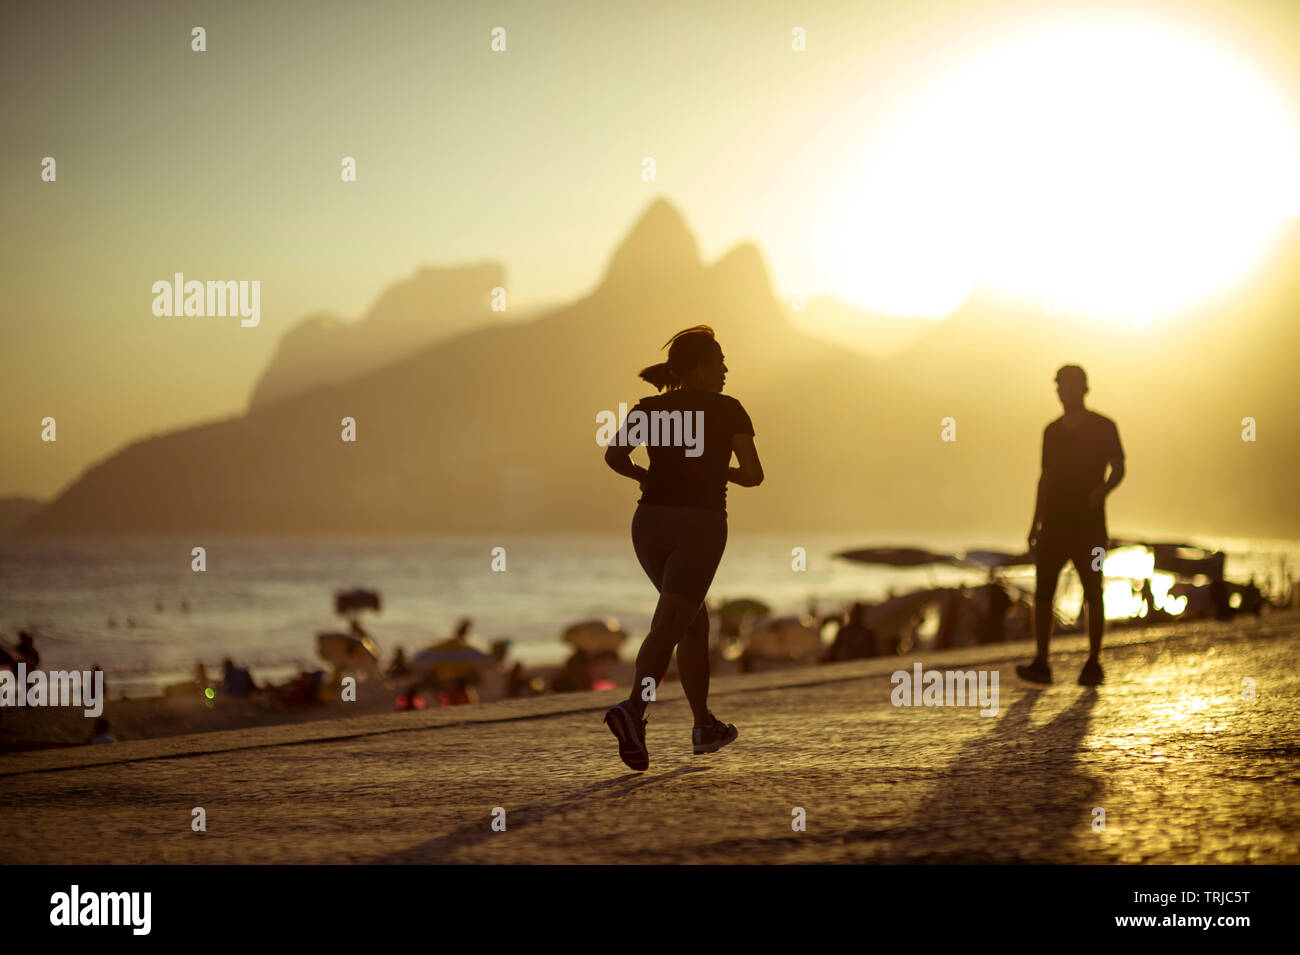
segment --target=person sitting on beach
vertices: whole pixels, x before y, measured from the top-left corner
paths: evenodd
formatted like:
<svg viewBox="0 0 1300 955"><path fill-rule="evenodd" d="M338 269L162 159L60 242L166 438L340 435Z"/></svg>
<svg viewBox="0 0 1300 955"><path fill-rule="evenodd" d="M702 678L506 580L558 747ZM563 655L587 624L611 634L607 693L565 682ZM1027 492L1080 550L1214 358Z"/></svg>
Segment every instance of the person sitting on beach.
<svg viewBox="0 0 1300 955"><path fill-rule="evenodd" d="M946 649L964 644L965 629L964 625L968 600L965 587L954 589L946 596L941 606L939 622L933 645L935 649Z"/></svg>
<svg viewBox="0 0 1300 955"><path fill-rule="evenodd" d="M1248 583L1241 591L1241 599L1240 612L1245 613L1250 613L1258 617L1262 615L1264 601L1262 592L1256 583L1255 578L1252 574Z"/></svg>
<svg viewBox="0 0 1300 955"><path fill-rule="evenodd" d="M110 724L106 718L100 717L96 719L89 742L89 744L99 744L114 743L118 741L109 732Z"/></svg>
<svg viewBox="0 0 1300 955"><path fill-rule="evenodd" d="M1148 618L1154 618L1157 611L1156 603L1152 587L1151 578L1143 578L1140 586L1138 595L1142 605L1142 616Z"/></svg>
<svg viewBox="0 0 1300 955"><path fill-rule="evenodd" d="M18 644L16 648L16 654L18 662L26 663L28 670L33 670L39 667L40 656L35 646L32 634L26 630L20 630Z"/></svg>
<svg viewBox="0 0 1300 955"><path fill-rule="evenodd" d="M1018 593L1005 616L1004 631L1004 640L1011 641L1030 640L1034 638L1033 627L1033 611L1032 604Z"/></svg>
<svg viewBox="0 0 1300 955"><path fill-rule="evenodd" d="M1012 600L1006 589L1001 583L993 581L980 588L982 598L981 613L979 614L978 637L979 642L984 644L1001 642L1005 639L1004 632L1007 614L1012 605Z"/></svg>
<svg viewBox="0 0 1300 955"><path fill-rule="evenodd" d="M465 705L479 702L478 693L465 677L458 677L454 681L451 689L439 694L440 705L445 706Z"/></svg>
<svg viewBox="0 0 1300 955"><path fill-rule="evenodd" d="M905 620L896 623L882 634L885 651L886 655L905 654L911 651L919 640L919 632L925 621L925 615L922 609L918 609L911 612Z"/></svg>
<svg viewBox="0 0 1300 955"><path fill-rule="evenodd" d="M839 628L832 643L823 657L823 662L830 663L870 657L877 655L876 634L864 623L869 605L859 602L854 602L850 610L847 621Z"/></svg>
<svg viewBox="0 0 1300 955"><path fill-rule="evenodd" d="M525 697L534 695L533 681L529 678L521 662L516 662L510 670L507 678L506 695L509 698Z"/></svg>
<svg viewBox="0 0 1300 955"><path fill-rule="evenodd" d="M1236 611L1231 605L1228 584L1222 576L1218 576L1209 583L1209 592L1213 618L1220 621L1227 621L1233 618Z"/></svg>
<svg viewBox="0 0 1300 955"><path fill-rule="evenodd" d="M419 710L425 709L427 705L425 699L422 694L423 684L413 683L406 690L398 695L395 701L395 706L398 711Z"/></svg>
<svg viewBox="0 0 1300 955"><path fill-rule="evenodd" d="M589 672L592 690L606 690L616 688L617 684L613 678L613 670L618 661L617 653L605 651L592 656L588 672Z"/></svg>
<svg viewBox="0 0 1300 955"><path fill-rule="evenodd" d="M399 646L396 650L393 659L386 672L386 675L391 678L401 677L408 674L410 671L403 647Z"/></svg>
<svg viewBox="0 0 1300 955"><path fill-rule="evenodd" d="M551 687L553 692L560 693L592 690L592 682L590 660L589 655L583 649L577 649L570 657L561 669L556 672L552 678Z"/></svg>
<svg viewBox="0 0 1300 955"><path fill-rule="evenodd" d="M324 670L317 669L310 671L302 671L292 680L280 686L268 686L272 699L281 706L292 707L315 705L321 702L321 690L324 683Z"/></svg>
<svg viewBox="0 0 1300 955"><path fill-rule="evenodd" d="M224 695L237 698L249 697L257 688L249 671L245 668L236 666L231 658L226 657L223 662L223 675L222 688Z"/></svg>

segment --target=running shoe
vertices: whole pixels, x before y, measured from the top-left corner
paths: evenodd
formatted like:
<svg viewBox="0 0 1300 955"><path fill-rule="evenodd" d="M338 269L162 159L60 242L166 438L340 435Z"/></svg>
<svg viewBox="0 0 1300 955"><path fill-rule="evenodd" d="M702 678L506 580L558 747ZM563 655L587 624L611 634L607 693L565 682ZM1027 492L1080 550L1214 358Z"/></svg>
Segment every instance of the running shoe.
<svg viewBox="0 0 1300 955"><path fill-rule="evenodd" d="M630 710L624 701L607 710L604 720L619 741L619 756L632 771L643 772L648 768L648 752L645 741L647 720L638 719Z"/></svg>
<svg viewBox="0 0 1300 955"><path fill-rule="evenodd" d="M1027 681L1045 684L1052 684L1052 678L1050 666L1045 662L1036 658L1029 664L1017 665L1016 670L1017 675Z"/></svg>
<svg viewBox="0 0 1300 955"><path fill-rule="evenodd" d="M1102 668L1098 661L1089 659L1085 664L1080 673L1078 679L1078 684L1082 686L1096 686L1102 684L1104 680L1104 673Z"/></svg>
<svg viewBox="0 0 1300 955"><path fill-rule="evenodd" d="M731 724L725 724L710 713L713 722L709 727L694 727L692 735L693 748L696 755L714 752L738 738L738 732L735 726Z"/></svg>

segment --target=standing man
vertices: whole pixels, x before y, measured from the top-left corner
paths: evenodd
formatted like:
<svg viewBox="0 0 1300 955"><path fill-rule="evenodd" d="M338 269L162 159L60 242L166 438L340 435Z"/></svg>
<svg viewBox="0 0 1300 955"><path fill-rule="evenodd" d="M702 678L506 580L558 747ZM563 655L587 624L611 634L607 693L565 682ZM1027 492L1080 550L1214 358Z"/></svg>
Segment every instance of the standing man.
<svg viewBox="0 0 1300 955"><path fill-rule="evenodd" d="M1102 564L1109 541L1104 510L1105 499L1125 476L1124 454L1114 421L1084 407L1084 396L1088 390L1085 371L1077 365L1064 365L1056 374L1056 387L1065 413L1047 426L1043 434L1042 467L1028 545L1036 566L1035 623L1037 654L1030 664L1016 666L1020 678L1048 685L1052 680L1048 657L1053 618L1053 605L1059 574L1067 560L1072 562L1081 579L1087 611L1090 653L1077 681L1080 685L1093 686L1103 683L1103 672L1099 660L1104 626Z"/></svg>

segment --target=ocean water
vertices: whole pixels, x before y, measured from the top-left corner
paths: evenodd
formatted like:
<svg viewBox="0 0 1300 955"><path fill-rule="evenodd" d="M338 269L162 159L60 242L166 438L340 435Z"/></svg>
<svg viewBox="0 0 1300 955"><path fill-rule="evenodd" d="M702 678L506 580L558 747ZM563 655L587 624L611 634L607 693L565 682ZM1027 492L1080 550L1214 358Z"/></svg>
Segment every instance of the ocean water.
<svg viewBox="0 0 1300 955"><path fill-rule="evenodd" d="M0 540L0 639L12 644L19 626L35 629L44 668L104 667L112 693L151 694L167 683L187 678L201 659L215 676L225 655L251 666L259 680L289 676L301 666L316 666L315 633L347 626L332 610L335 590L360 586L381 591L382 611L361 617L387 659L398 645L410 653L451 634L462 616L473 619L473 633L485 641L510 639L512 655L526 663L556 662L567 654L559 635L570 622L612 616L631 634L633 648L648 627L656 597L624 534L511 538L504 534L469 537L302 539L207 538L207 571L191 571L192 539ZM879 600L889 591L982 582L983 574L947 568L897 570L867 567L832 558L834 551L900 542L939 549L955 545L932 537L893 542L861 536L732 533L709 600L759 596L779 614L803 612L813 600L824 613L855 599ZM1281 559L1293 574L1300 572L1300 542L1200 539L1196 543L1228 550L1230 579L1278 580ZM792 547L806 548L807 570L792 570ZM506 571L492 571L492 548L506 548ZM1066 610L1079 594L1066 582L1061 599ZM980 540L977 546L1014 548L1018 542ZM1107 592L1108 617L1124 613Z"/></svg>

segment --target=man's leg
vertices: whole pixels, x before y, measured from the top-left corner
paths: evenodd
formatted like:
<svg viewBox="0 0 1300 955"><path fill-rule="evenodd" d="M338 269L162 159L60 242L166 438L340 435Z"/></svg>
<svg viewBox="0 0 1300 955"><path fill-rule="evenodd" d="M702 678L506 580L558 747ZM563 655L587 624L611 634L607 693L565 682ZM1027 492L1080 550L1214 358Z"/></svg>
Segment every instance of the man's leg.
<svg viewBox="0 0 1300 955"><path fill-rule="evenodd" d="M1101 566L1105 550L1104 545L1083 546L1070 557L1079 575L1083 589L1090 648L1089 659L1098 663L1103 637L1105 620L1104 611L1103 578ZM1094 549L1101 547L1101 555L1094 555Z"/></svg>
<svg viewBox="0 0 1300 955"><path fill-rule="evenodd" d="M1053 613L1054 603L1060 572L1067 559L1061 548L1054 546L1047 546L1040 540L1037 547L1034 607L1035 635L1037 652L1036 661L1047 664L1054 617Z"/></svg>

